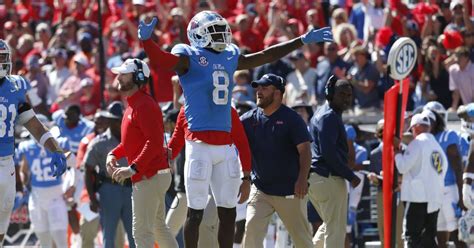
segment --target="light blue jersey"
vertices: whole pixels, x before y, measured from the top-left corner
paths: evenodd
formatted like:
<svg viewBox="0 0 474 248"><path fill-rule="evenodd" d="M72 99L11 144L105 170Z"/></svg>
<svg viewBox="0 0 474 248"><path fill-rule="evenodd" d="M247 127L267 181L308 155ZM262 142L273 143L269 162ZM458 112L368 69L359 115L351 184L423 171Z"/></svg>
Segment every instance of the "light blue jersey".
<svg viewBox="0 0 474 248"><path fill-rule="evenodd" d="M94 128L94 123L83 118L81 118L77 126L71 129L66 126L64 119L65 118L61 116L55 120L56 125L59 127L60 131L62 137L66 137L69 141L70 147L70 151L76 154L81 140L87 135L93 132Z"/></svg>
<svg viewBox="0 0 474 248"><path fill-rule="evenodd" d="M347 134L347 139L354 141L355 140L357 135L356 136L356 131L352 125L347 124L343 125L345 126L346 136Z"/></svg>
<svg viewBox="0 0 474 248"><path fill-rule="evenodd" d="M39 145L35 140L31 139L26 141L21 142L18 147L17 152L18 157L21 158L24 156L27 162L31 177L31 186L44 188L59 185L63 183L61 177L54 177L50 166L52 157L52 153L47 150ZM65 151L70 150L69 144L67 138L61 137L57 139L60 147Z"/></svg>
<svg viewBox="0 0 474 248"><path fill-rule="evenodd" d="M469 153L470 143L471 137L470 139L470 134L466 133L460 133L459 136L459 145L460 153L462 158L463 164L463 172L464 170L468 164L468 157Z"/></svg>
<svg viewBox="0 0 474 248"><path fill-rule="evenodd" d="M172 48L172 54L183 56L188 56L190 65L187 73L179 76L180 83L183 89L183 93L185 98L185 114L190 131L223 131L230 132L231 128L231 103L232 91L234 86L233 75L237 68L240 52L237 46L233 44L229 45L223 52L219 53L214 52L201 48L197 48L184 44L179 44Z"/></svg>
<svg viewBox="0 0 474 248"><path fill-rule="evenodd" d="M355 158L355 163L357 164L361 164L368 159L368 155L367 150L366 148L355 143L354 142Z"/></svg>
<svg viewBox="0 0 474 248"><path fill-rule="evenodd" d="M26 90L26 85L29 85L26 80L18 76L8 76L0 80L0 157L14 155L14 128L18 117L18 113L19 105L26 102ZM24 88L21 88L17 85L25 86Z"/></svg>
<svg viewBox="0 0 474 248"><path fill-rule="evenodd" d="M450 130L446 130L435 134L435 137L438 142L444 151L446 156L448 156L447 152L447 148L451 145L454 144L458 146L459 144L459 138L458 134L454 131ZM456 177L450 163L448 158L448 165L447 172L445 178L445 186L448 186L456 184Z"/></svg>

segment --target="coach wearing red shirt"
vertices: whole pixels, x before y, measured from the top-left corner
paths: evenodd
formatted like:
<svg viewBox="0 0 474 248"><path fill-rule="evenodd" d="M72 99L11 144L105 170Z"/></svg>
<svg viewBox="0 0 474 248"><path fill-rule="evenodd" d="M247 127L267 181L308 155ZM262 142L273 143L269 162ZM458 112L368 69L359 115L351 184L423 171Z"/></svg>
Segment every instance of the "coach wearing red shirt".
<svg viewBox="0 0 474 248"><path fill-rule="evenodd" d="M119 67L112 68L113 74L118 74L119 90L127 96L128 106L124 113L121 129L122 136L120 144L110 152L107 158L107 170L113 179L120 182L131 177L133 185L132 197L133 219L133 235L137 247L153 247L156 240L161 248L179 247L176 241L165 224L165 194L171 183L171 176L167 158L163 145L164 134L161 110L153 98L144 91L143 86L147 84L150 74L150 69L146 63L137 59L128 59ZM118 167L117 160L124 157L128 158L129 167Z"/></svg>

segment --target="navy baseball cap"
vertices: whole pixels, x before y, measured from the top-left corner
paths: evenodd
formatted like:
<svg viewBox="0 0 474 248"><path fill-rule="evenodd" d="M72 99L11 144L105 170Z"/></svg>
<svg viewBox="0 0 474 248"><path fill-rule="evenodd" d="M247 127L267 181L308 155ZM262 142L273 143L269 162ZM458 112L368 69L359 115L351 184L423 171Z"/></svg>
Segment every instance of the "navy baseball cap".
<svg viewBox="0 0 474 248"><path fill-rule="evenodd" d="M107 112L105 113L104 117L111 119L122 119L124 110L123 104L119 101L115 101L111 103L110 103L107 108Z"/></svg>
<svg viewBox="0 0 474 248"><path fill-rule="evenodd" d="M257 88L260 85L264 86L273 85L283 93L285 92L285 89L286 83L283 78L274 74L270 73L263 75L261 79L254 81L252 81L251 85L253 88Z"/></svg>

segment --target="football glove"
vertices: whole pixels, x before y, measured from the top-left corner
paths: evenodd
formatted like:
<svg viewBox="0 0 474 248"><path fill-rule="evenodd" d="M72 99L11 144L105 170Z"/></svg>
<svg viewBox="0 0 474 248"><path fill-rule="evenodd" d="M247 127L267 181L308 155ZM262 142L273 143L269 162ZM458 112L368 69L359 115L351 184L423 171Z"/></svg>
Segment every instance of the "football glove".
<svg viewBox="0 0 474 248"><path fill-rule="evenodd" d="M304 44L312 43L327 42L333 42L333 35L330 27L323 27L325 28L317 29L313 29L309 31L305 34L301 36L301 39Z"/></svg>
<svg viewBox="0 0 474 248"><path fill-rule="evenodd" d="M158 18L154 17L151 22L147 24L142 20L139 25L138 28L138 38L142 41L148 40L151 36L152 35L154 30L157 23L157 19Z"/></svg>
<svg viewBox="0 0 474 248"><path fill-rule="evenodd" d="M57 177L62 175L66 170L67 169L67 165L66 156L61 152L53 152L50 167L53 174L53 176Z"/></svg>

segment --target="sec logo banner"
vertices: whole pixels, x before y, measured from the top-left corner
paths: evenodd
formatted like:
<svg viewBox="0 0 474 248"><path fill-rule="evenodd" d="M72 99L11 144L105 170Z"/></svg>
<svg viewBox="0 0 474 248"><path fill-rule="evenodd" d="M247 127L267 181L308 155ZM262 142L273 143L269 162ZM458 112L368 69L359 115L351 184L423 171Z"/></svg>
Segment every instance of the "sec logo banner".
<svg viewBox="0 0 474 248"><path fill-rule="evenodd" d="M393 79L397 80L401 80L405 78L410 74L416 63L417 57L417 48L415 42L411 39L406 37L402 37L395 42L392 47L389 53L388 60L388 64L390 67L390 75Z"/></svg>

